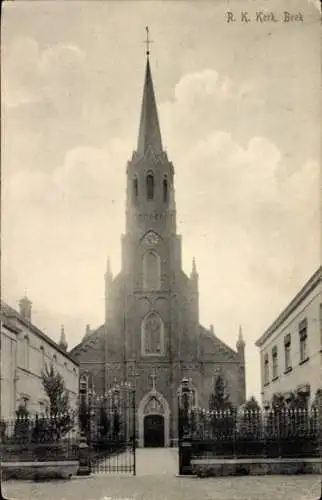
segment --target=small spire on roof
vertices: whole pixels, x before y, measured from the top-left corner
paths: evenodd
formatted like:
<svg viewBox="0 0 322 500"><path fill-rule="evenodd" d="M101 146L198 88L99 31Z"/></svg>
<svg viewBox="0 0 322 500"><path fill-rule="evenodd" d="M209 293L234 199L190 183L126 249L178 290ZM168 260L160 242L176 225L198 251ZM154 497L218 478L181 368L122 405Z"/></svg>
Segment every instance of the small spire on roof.
<svg viewBox="0 0 322 500"><path fill-rule="evenodd" d="M64 326L65 325L61 325L61 334L60 338L59 345L64 351L66 351L68 346L67 342L66 337Z"/></svg>
<svg viewBox="0 0 322 500"><path fill-rule="evenodd" d="M197 274L196 267L196 261L195 257L193 257L192 262L192 274Z"/></svg>

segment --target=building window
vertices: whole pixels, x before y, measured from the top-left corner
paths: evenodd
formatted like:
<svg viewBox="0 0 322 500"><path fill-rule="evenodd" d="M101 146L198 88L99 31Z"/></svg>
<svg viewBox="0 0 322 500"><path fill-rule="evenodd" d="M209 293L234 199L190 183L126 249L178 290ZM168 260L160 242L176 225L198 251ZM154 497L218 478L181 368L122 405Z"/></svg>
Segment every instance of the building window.
<svg viewBox="0 0 322 500"><path fill-rule="evenodd" d="M289 334L287 334L284 339L284 346L285 364L285 371L288 371L291 367L291 335Z"/></svg>
<svg viewBox="0 0 322 500"><path fill-rule="evenodd" d="M269 382L269 359L268 354L265 354L264 359L264 384L268 384Z"/></svg>
<svg viewBox="0 0 322 500"><path fill-rule="evenodd" d="M307 320L305 317L299 324L299 331L300 351L300 362L306 361L307 357Z"/></svg>
<svg viewBox="0 0 322 500"><path fill-rule="evenodd" d="M29 340L28 336L25 336L23 342L23 364L24 368L28 370L29 368L29 361L30 349Z"/></svg>
<svg viewBox="0 0 322 500"><path fill-rule="evenodd" d="M165 178L163 181L163 201L166 202L168 201L168 180Z"/></svg>
<svg viewBox="0 0 322 500"><path fill-rule="evenodd" d="M278 377L278 355L277 346L274 346L272 349L272 378L273 380Z"/></svg>
<svg viewBox="0 0 322 500"><path fill-rule="evenodd" d="M81 400L85 401L87 404L88 400L88 377L87 377L84 375L82 375L80 379L80 384L79 391Z"/></svg>
<svg viewBox="0 0 322 500"><path fill-rule="evenodd" d="M44 347L42 344L40 347L41 363L41 371L45 370L45 352Z"/></svg>
<svg viewBox="0 0 322 500"><path fill-rule="evenodd" d="M138 179L135 177L133 180L132 186L133 190L132 195L133 193L133 201L136 201L138 197Z"/></svg>
<svg viewBox="0 0 322 500"><path fill-rule="evenodd" d="M148 174L146 178L147 194L147 198L148 200L152 200L154 197L154 178L152 174Z"/></svg>
<svg viewBox="0 0 322 500"><path fill-rule="evenodd" d="M156 313L152 312L147 315L144 319L142 323L142 351L143 355L163 355L164 347L164 327L163 322L160 316Z"/></svg>
<svg viewBox="0 0 322 500"><path fill-rule="evenodd" d="M160 256L154 251L149 251L144 254L143 261L143 288L146 290L159 290L161 286L161 265Z"/></svg>

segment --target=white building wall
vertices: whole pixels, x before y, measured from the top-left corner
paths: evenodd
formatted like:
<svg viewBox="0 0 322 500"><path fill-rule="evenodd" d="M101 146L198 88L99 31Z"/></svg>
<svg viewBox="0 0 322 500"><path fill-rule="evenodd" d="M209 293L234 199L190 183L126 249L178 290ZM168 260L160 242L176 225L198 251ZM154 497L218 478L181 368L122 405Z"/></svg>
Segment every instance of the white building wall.
<svg viewBox="0 0 322 500"><path fill-rule="evenodd" d="M22 323L17 319L13 319L13 324L20 330L18 334L11 335L11 341L15 347L11 353L7 329L2 325L1 332L1 369L1 414L2 418L14 417L16 408L23 402L31 413L40 412L46 400L46 395L43 389L41 375L46 363L49 367L52 362L54 367L62 376L69 394L71 406L75 407L77 402L79 387L79 366L57 348L42 338L29 327Z"/></svg>
<svg viewBox="0 0 322 500"><path fill-rule="evenodd" d="M295 391L301 386L310 385L310 404L313 400L317 389L322 388L322 320L321 315L322 293L321 280L316 286L285 319L267 339L260 348L261 380L261 388L262 402L271 400L273 394L278 392L283 393L291 391ZM301 363L300 354L300 347L299 324L305 317L307 320L307 360ZM291 334L291 349L290 356L292 369L286 373L285 366L285 361L284 338L287 334ZM272 381L272 348L277 345L278 355L278 378ZM269 384L264 384L264 360L267 353L269 360Z"/></svg>
<svg viewBox="0 0 322 500"><path fill-rule="evenodd" d="M1 369L0 373L1 393L1 401L0 418L8 419L14 414L16 402L16 375L17 353L17 343L16 334L6 327L5 325L1 324Z"/></svg>

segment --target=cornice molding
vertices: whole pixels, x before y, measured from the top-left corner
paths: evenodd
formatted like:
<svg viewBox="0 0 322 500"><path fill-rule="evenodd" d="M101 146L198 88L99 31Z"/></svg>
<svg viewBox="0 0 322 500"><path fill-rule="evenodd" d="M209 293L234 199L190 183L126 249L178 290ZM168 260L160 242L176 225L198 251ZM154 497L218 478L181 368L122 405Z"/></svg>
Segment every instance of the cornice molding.
<svg viewBox="0 0 322 500"><path fill-rule="evenodd" d="M301 289L295 296L288 305L280 314L277 318L258 340L255 342L255 346L262 347L263 345L269 338L285 321L297 308L308 295L321 283L322 279L322 267L320 267L306 283Z"/></svg>

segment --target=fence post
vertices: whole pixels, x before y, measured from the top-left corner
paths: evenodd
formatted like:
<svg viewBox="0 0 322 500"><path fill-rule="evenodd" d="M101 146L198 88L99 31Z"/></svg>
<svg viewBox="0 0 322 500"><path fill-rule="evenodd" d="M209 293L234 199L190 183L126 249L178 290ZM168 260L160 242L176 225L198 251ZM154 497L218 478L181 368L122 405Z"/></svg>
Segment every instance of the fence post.
<svg viewBox="0 0 322 500"><path fill-rule="evenodd" d="M320 456L321 474L321 489L320 496L319 500L322 500L322 391L321 389L318 393L318 418L319 438L319 446Z"/></svg>
<svg viewBox="0 0 322 500"><path fill-rule="evenodd" d="M178 392L178 433L179 455L179 475L192 475L191 458L191 431L189 418L190 402L190 395L189 380L185 378L181 381L180 388Z"/></svg>
<svg viewBox="0 0 322 500"><path fill-rule="evenodd" d="M77 475L82 476L86 475L90 475L91 471L90 456L90 450L84 433L82 431L79 446L79 466Z"/></svg>
<svg viewBox="0 0 322 500"><path fill-rule="evenodd" d="M131 403L132 407L131 408L132 413L133 439L132 447L133 457L133 475L136 476L136 439L137 441L136 432L136 392L135 387L131 387L131 394L132 398Z"/></svg>

